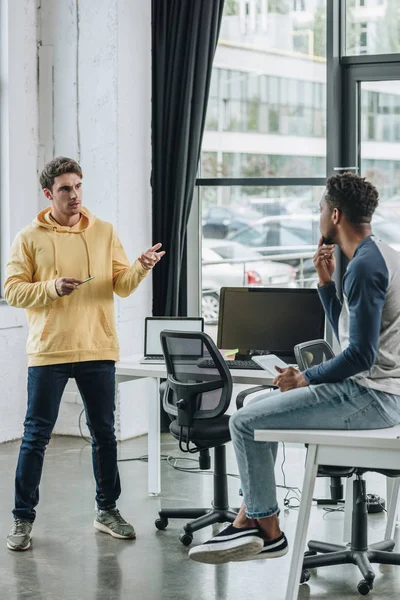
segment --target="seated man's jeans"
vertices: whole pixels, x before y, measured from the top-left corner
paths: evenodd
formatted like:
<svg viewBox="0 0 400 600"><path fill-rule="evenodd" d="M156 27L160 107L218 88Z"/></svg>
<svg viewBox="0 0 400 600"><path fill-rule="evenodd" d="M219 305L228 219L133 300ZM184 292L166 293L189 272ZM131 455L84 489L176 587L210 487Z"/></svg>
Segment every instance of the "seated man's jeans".
<svg viewBox="0 0 400 600"><path fill-rule="evenodd" d="M92 439L92 453L93 469L96 482L96 502L100 509L114 509L121 490L117 462L117 446L114 427L115 389L115 362L107 361L91 361L32 367L28 368L28 403L23 435L16 472L14 517L33 522L36 516L35 507L39 501L39 486L41 478L45 450L57 419L61 398L69 378L74 378L81 394L86 413L86 420ZM63 473L59 472L60 484L63 480Z"/></svg>
<svg viewBox="0 0 400 600"><path fill-rule="evenodd" d="M278 444L274 442L254 442L254 431L258 429L334 429L362 430L386 428L400 423L400 396L394 395L360 386L351 379L347 379L341 383L313 385L288 391L283 393L278 390L260 395L243 408L233 414L230 420L230 429L239 471L246 512L248 518L261 518L271 516L278 512L274 471Z"/></svg>

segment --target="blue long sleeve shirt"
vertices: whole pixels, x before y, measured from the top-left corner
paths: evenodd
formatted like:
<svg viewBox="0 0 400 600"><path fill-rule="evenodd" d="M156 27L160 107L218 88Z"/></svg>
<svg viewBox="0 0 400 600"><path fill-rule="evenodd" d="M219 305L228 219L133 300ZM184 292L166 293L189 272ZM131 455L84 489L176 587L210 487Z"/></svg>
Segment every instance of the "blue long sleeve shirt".
<svg viewBox="0 0 400 600"><path fill-rule="evenodd" d="M343 278L343 303L338 299L334 282L319 288L319 294L329 321L341 346L341 353L329 361L308 369L303 373L308 383L313 384L338 382L350 377L354 378L360 385L400 395L400 254L372 235L360 242Z"/></svg>

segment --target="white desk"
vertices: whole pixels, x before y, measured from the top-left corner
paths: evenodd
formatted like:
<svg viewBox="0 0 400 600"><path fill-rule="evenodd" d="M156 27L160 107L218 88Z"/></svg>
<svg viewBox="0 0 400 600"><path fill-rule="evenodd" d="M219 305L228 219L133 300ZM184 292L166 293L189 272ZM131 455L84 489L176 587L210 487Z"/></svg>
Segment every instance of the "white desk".
<svg viewBox="0 0 400 600"><path fill-rule="evenodd" d="M302 566L314 486L317 473L318 465L343 466L348 466L349 462L360 467L395 470L399 468L400 444L400 425L385 429L371 430L257 430L253 434L256 441L283 442L301 444L308 444L308 448L305 472L302 489L302 493L293 545L291 564L285 600L296 600L298 596L298 588ZM396 509L399 480L396 478L392 496L389 502L388 517L388 524L385 539L389 539L392 533Z"/></svg>
<svg viewBox="0 0 400 600"><path fill-rule="evenodd" d="M160 414L159 383L160 379L166 378L167 374L165 365L148 365L140 364L141 355L130 356L119 361L116 366L116 392L118 395L119 385L125 382L146 378L151 378L154 382L154 391L150 394L148 406L149 412L148 453L148 491L149 495L159 495L161 490L160 463ZM272 378L266 377L265 371L261 370L244 370L232 369L230 372L232 377L233 383L255 385L263 385L268 386L272 385Z"/></svg>

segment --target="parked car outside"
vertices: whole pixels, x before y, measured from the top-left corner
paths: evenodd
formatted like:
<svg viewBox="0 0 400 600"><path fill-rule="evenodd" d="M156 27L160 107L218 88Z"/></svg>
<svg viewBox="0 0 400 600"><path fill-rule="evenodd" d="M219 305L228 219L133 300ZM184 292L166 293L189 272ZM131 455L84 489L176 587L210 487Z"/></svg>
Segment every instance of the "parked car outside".
<svg viewBox="0 0 400 600"><path fill-rule="evenodd" d="M313 214L299 213L301 214L282 215L260 219L257 223L228 236L228 240L235 241L250 247L262 254L274 258L288 254L296 256L283 261L295 268L298 282L306 287L314 285L315 275L314 267L305 269L305 261L315 252L320 235L319 228L319 214Z"/></svg>
<svg viewBox="0 0 400 600"><path fill-rule="evenodd" d="M300 213L296 214L262 218L255 225L244 228L236 233L228 236L228 240L235 241L248 246L265 256L275 258L289 254L296 254L295 258L283 260L296 269L297 280L303 287L315 287L317 283L316 273L310 253L315 253L320 237L319 222L319 213ZM372 230L374 234L396 250L400 252L400 217L395 212L380 206L372 218Z"/></svg>
<svg viewBox="0 0 400 600"><path fill-rule="evenodd" d="M216 239L204 239L202 249L202 313L207 325L218 321L220 287L231 286L235 287L246 286L287 287L297 287L295 270L291 266L284 263L269 260L254 250L236 242Z"/></svg>
<svg viewBox="0 0 400 600"><path fill-rule="evenodd" d="M233 233L249 225L256 223L262 216L259 212L245 206L212 206L205 210L202 216L202 228L203 238L224 239L229 233Z"/></svg>

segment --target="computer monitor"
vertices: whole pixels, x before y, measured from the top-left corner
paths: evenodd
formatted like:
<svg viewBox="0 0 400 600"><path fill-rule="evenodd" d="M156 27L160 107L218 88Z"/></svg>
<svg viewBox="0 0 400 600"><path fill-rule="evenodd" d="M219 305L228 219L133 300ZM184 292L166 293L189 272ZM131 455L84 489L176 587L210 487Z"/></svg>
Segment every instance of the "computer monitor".
<svg viewBox="0 0 400 600"><path fill-rule="evenodd" d="M217 344L220 349L239 349L239 358L250 358L252 354L270 353L275 354L290 363L295 362L294 355L294 346L299 343L324 337L325 314L316 289L274 288L246 287L239 288L225 287L221 289Z"/></svg>

